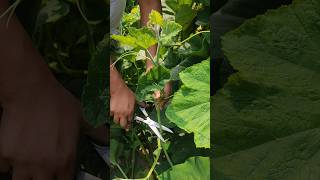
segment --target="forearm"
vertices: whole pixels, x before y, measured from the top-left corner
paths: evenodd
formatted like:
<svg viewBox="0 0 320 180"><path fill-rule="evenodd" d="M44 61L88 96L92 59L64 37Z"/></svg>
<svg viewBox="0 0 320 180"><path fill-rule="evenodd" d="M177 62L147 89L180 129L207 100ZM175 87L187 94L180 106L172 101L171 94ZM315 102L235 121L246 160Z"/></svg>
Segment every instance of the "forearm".
<svg viewBox="0 0 320 180"><path fill-rule="evenodd" d="M116 67L112 64L112 60L110 60L110 93L111 95L115 93L118 90L124 86L125 84L124 80L122 78L121 74L117 71Z"/></svg>
<svg viewBox="0 0 320 180"><path fill-rule="evenodd" d="M19 92L23 91L27 92L29 87L31 88L35 88L41 83L45 83L52 80L54 81L54 78L47 66L35 48L33 47L32 42L28 35L24 30L22 26L18 21L16 17L12 16L7 28L7 20L8 16L5 16L0 19L0 103L12 100L12 98L16 97ZM9 7L7 2L1 0L0 7L0 12L1 14Z"/></svg>
<svg viewBox="0 0 320 180"><path fill-rule="evenodd" d="M152 10L153 10L157 11L161 13L162 11L161 5L161 1L159 0L138 0L140 8L141 15L141 19L140 21L142 26L146 26L148 22L149 18L149 15ZM157 45L155 45L151 47L150 46L149 50L152 56L155 56L156 54L157 49ZM153 65L152 61L148 60L147 63L147 69L150 69Z"/></svg>

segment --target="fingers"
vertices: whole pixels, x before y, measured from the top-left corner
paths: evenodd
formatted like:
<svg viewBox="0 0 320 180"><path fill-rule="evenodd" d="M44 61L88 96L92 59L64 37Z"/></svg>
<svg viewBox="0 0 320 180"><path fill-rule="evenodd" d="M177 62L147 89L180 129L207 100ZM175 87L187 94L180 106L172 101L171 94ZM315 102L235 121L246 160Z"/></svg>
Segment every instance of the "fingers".
<svg viewBox="0 0 320 180"><path fill-rule="evenodd" d="M131 113L127 116L114 114L114 115L113 119L114 123L119 124L121 127L122 128L127 130L128 131L130 127L130 124L133 118L133 112Z"/></svg>
<svg viewBox="0 0 320 180"><path fill-rule="evenodd" d="M128 117L128 121L126 129L128 131L130 129L131 123L133 119L133 113L131 113Z"/></svg>
<svg viewBox="0 0 320 180"><path fill-rule="evenodd" d="M124 130L127 126L127 117L123 116L120 118L120 125Z"/></svg>
<svg viewBox="0 0 320 180"><path fill-rule="evenodd" d="M113 120L115 124L119 124L119 118L118 114L114 114L113 116Z"/></svg>

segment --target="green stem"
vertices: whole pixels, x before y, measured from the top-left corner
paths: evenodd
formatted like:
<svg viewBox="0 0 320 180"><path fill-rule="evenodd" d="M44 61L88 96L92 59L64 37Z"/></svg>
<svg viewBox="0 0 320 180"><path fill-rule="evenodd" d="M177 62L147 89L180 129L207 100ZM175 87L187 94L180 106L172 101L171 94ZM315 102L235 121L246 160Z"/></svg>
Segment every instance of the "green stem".
<svg viewBox="0 0 320 180"><path fill-rule="evenodd" d="M89 20L86 16L81 7L79 0L76 0L76 4L79 11L82 17L86 22L87 24L96 25L100 23L101 21L102 23L102 20L94 21Z"/></svg>
<svg viewBox="0 0 320 180"><path fill-rule="evenodd" d="M13 15L15 11L15 10L19 4L20 4L22 0L16 0L4 13L0 15L0 19L5 16L5 15L9 13L9 15L6 23L6 27L8 27L10 20Z"/></svg>
<svg viewBox="0 0 320 180"><path fill-rule="evenodd" d="M119 170L123 176L127 179L128 179L128 178L118 163L116 163L116 165Z"/></svg>
<svg viewBox="0 0 320 180"><path fill-rule="evenodd" d="M158 42L156 52L156 61L158 65L159 63L159 56L160 58L159 50L161 45L160 36L160 27L157 32L157 40Z"/></svg>
<svg viewBox="0 0 320 180"><path fill-rule="evenodd" d="M160 109L161 108L157 107L156 106L157 114L158 123L160 127L159 130L160 128L160 133L162 136L163 129L162 131L161 120L160 113ZM173 165L173 164L165 148L162 148L163 150L165 154L166 158L169 163L172 169ZM161 142L161 147L162 147L162 143Z"/></svg>
<svg viewBox="0 0 320 180"><path fill-rule="evenodd" d="M57 58L57 60L61 68L61 69L63 72L64 73L74 77L82 77L87 74L87 71L79 70L71 69L65 65L63 61L61 60L63 59ZM51 69L56 70L55 68L49 66Z"/></svg>
<svg viewBox="0 0 320 180"><path fill-rule="evenodd" d="M90 24L87 24L88 28L89 42L89 50L91 55L96 51L96 47L95 42L93 36L93 30Z"/></svg>
<svg viewBox="0 0 320 180"><path fill-rule="evenodd" d="M157 163L159 159L161 152L161 148L162 150L161 146L161 142L159 138L157 139L158 145L157 151L158 151L155 158L150 170L149 171L146 177L142 179L147 180L148 180L154 170Z"/></svg>
<svg viewBox="0 0 320 180"><path fill-rule="evenodd" d="M164 153L169 164L170 164L170 165L172 169L174 165L173 164L170 158L170 157L167 152L165 148L163 148Z"/></svg>
<svg viewBox="0 0 320 180"><path fill-rule="evenodd" d="M125 53L124 53L117 58L111 65L113 66L120 60L127 56L129 56L137 53L135 52L130 51Z"/></svg>
<svg viewBox="0 0 320 180"><path fill-rule="evenodd" d="M194 37L200 34L205 33L210 33L210 31L206 30L208 31L200 31L194 34L182 41L176 44L176 46L180 46Z"/></svg>
<svg viewBox="0 0 320 180"><path fill-rule="evenodd" d="M148 49L146 49L146 51L150 57L153 64L153 65L157 66L157 63L155 61L154 57L153 57Z"/></svg>
<svg viewBox="0 0 320 180"><path fill-rule="evenodd" d="M134 147L133 149L132 147L131 158L131 177L134 177L135 160L135 155L136 147ZM135 128L132 129L131 138L131 142L134 142L135 141L134 134L136 134Z"/></svg>

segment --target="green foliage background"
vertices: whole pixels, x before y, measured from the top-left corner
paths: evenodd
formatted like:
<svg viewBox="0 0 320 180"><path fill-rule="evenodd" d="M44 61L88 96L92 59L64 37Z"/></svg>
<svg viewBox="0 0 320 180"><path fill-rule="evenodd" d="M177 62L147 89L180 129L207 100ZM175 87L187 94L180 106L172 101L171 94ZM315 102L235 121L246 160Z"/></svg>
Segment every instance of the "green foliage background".
<svg viewBox="0 0 320 180"><path fill-rule="evenodd" d="M151 179L172 179L186 171L192 171L197 168L202 169L202 164L209 168L210 142L209 103L210 99L209 92L210 75L209 62L209 47L210 39L209 32L196 34L201 31L209 30L209 7L209 1L197 1L189 0L185 1L168 0L162 1L163 9L163 22L159 16L154 14L151 19L152 27L161 26L162 30L158 35L148 28L140 28L139 17L139 9L134 1L128 1L126 11L122 19L120 34L111 37L119 43L120 48L117 52L119 58L116 65L127 83L136 94L139 101L154 102L152 94L155 89L162 89L165 82L169 80L173 81L174 93L171 104L161 111L161 124L171 128L175 134L162 134L167 141L160 146L165 149L173 164L172 170L164 153L161 154ZM156 141L156 137L148 127L134 123L132 128L127 134L117 126L111 126L112 142L118 147L112 147L111 154L113 161L112 177L120 179L125 177L130 178L140 178L145 177L154 161L154 157L158 152ZM147 54L146 49L157 41L160 47L157 58L159 64L148 73L144 75L145 67L144 59ZM195 171L194 175L207 180L210 175L209 169L204 169L200 171ZM148 110L153 120L157 120L156 110L152 108ZM191 163L195 158L198 163ZM199 128L191 126L197 124ZM203 103L196 100L202 99ZM138 110L136 115L140 115ZM195 156L203 156L198 158ZM202 83L202 86L197 86Z"/></svg>
<svg viewBox="0 0 320 180"><path fill-rule="evenodd" d="M264 14L246 21L238 28L224 35L222 39L222 45L224 53L236 71L229 78L213 98L213 119L214 123L213 134L214 139L213 178L218 179L246 179L250 180L259 179L279 179L283 180L300 179L316 180L320 178L318 169L319 165L319 110L320 106L319 65L319 40L320 0L295 0L292 4L268 11Z"/></svg>

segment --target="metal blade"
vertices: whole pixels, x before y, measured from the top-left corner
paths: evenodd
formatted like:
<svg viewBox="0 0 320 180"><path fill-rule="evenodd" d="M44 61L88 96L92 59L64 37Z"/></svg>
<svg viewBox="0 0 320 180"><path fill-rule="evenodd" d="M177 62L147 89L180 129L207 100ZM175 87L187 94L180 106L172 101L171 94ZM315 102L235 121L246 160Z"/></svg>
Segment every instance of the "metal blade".
<svg viewBox="0 0 320 180"><path fill-rule="evenodd" d="M145 116L145 117L149 117L148 113L146 112L145 108L139 107L141 111Z"/></svg>
<svg viewBox="0 0 320 180"><path fill-rule="evenodd" d="M152 118L147 117L147 122L146 123L150 125L154 126L158 128L160 128L160 127L159 123L158 123L151 119ZM172 131L170 131L172 130L168 128L162 125L161 124L162 130L172 133L174 132Z"/></svg>
<svg viewBox="0 0 320 180"><path fill-rule="evenodd" d="M140 121L146 123L145 121L146 120L138 116L134 116L136 117L134 118L136 121Z"/></svg>
<svg viewBox="0 0 320 180"><path fill-rule="evenodd" d="M158 130L155 126L149 125L149 126L152 130L157 136L159 138L160 138L161 141L165 142L165 141Z"/></svg>
<svg viewBox="0 0 320 180"><path fill-rule="evenodd" d="M170 129L162 125L161 126L162 130L169 132L173 134L173 131Z"/></svg>

